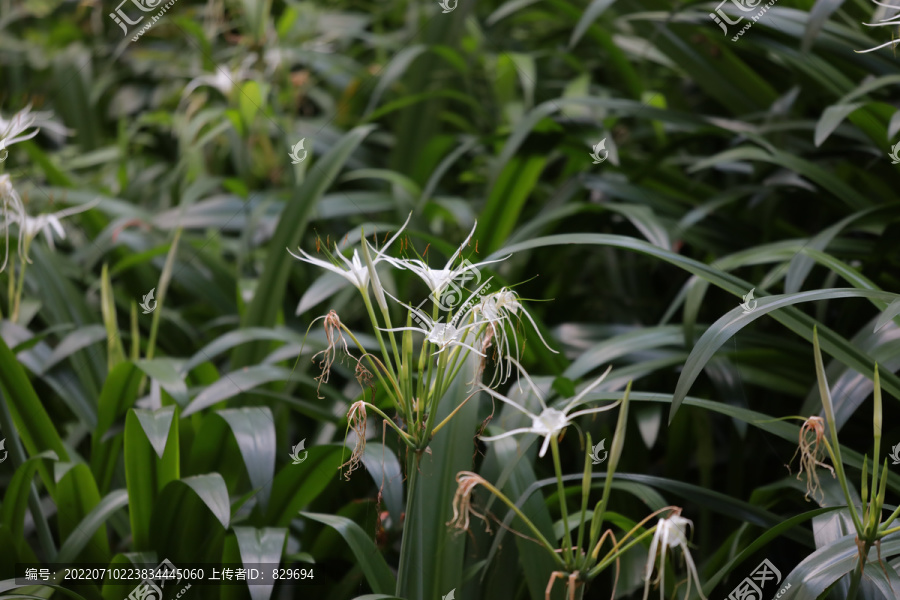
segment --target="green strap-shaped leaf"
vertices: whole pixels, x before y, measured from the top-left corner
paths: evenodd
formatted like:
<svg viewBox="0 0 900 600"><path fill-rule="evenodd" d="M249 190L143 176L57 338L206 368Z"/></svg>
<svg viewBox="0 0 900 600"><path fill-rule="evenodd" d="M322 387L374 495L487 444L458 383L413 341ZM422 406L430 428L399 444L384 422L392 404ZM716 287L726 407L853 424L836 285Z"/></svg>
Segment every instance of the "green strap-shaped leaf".
<svg viewBox="0 0 900 600"><path fill-rule="evenodd" d="M295 465L290 463L284 466L276 476L265 522L283 527L288 525L300 510L306 507L322 493L330 484L338 481L338 466L343 463L342 454L347 457L350 451L339 444L331 444L309 447L307 457L302 463Z"/></svg>
<svg viewBox="0 0 900 600"><path fill-rule="evenodd" d="M300 511L300 516L322 523L335 529L348 544L364 574L369 585L377 594L390 594L395 586L394 577L385 560L373 542L357 523L347 518L335 515L304 512Z"/></svg>
<svg viewBox="0 0 900 600"><path fill-rule="evenodd" d="M703 586L704 594L709 595L719 582L745 560L762 548L792 528L819 515L835 511L842 507L818 508L787 519L775 526L768 529L710 578L706 582Z"/></svg>
<svg viewBox="0 0 900 600"><path fill-rule="evenodd" d="M164 453L175 414L175 409L172 405L153 411L142 409L133 409L133 413L137 418L148 440L159 458L162 458Z"/></svg>
<svg viewBox="0 0 900 600"><path fill-rule="evenodd" d="M125 361L119 364L109 372L103 386L98 402L98 423L93 432L91 444L91 468L101 494L109 490L114 472L122 447L122 425L118 426L117 430L111 431L116 421L123 418L129 409L133 407L138 395L138 388L141 378L141 373L133 363ZM106 439L108 434L116 439Z"/></svg>
<svg viewBox="0 0 900 600"><path fill-rule="evenodd" d="M318 160L309 175L285 207L269 245L269 251L263 273L259 280L257 290L267 290L265 294L255 294L248 308L242 326L247 327L270 327L276 322L292 265L296 262L286 251L297 247L305 230L312 209L332 184L346 161L361 142L376 126L367 125L352 129L325 155ZM236 368L258 363L267 347L259 342L239 347L233 355L233 364Z"/></svg>
<svg viewBox="0 0 900 600"><path fill-rule="evenodd" d="M72 466L59 480L57 488L57 520L60 538L67 541L77 535L85 536L85 544L90 541L90 547L85 546L80 554L68 558L67 562L101 563L106 564L111 556L104 521L100 520L95 528L91 530L92 535L87 538L87 528L82 527L83 520L101 503L100 493L87 464L80 463Z"/></svg>
<svg viewBox="0 0 900 600"><path fill-rule="evenodd" d="M144 359L135 361L135 365L150 377L158 382L161 387L173 397L180 406L186 406L188 399L188 395L186 386L183 375L181 375L171 359L159 358L157 359Z"/></svg>
<svg viewBox="0 0 900 600"><path fill-rule="evenodd" d="M156 452L145 430L143 421L149 421L150 431L158 445L163 423L158 423L147 415L148 411L143 411L143 417L139 418L136 409L131 409L126 416L124 443L124 455L126 482L129 499L129 513L135 550L141 551L150 549L150 525L154 505L160 491L165 485L179 477L179 459L178 420L172 417L173 406L160 409L162 421L168 420L169 425L164 428L167 433L162 459Z"/></svg>
<svg viewBox="0 0 900 600"><path fill-rule="evenodd" d="M4 340L0 336L0 383L3 389L4 401L8 403L15 427L29 455L34 456L51 449L62 461L68 461L69 457L59 435L16 357L9 348ZM45 464L39 464L38 469L44 484L50 492L51 496L55 495L56 484L49 469Z"/></svg>
<svg viewBox="0 0 900 600"><path fill-rule="evenodd" d="M275 472L276 450L276 433L274 421L271 411L268 407L244 407L237 409L224 409L217 412L226 422L231 429L240 451L252 486L259 491L260 504L264 509L268 504Z"/></svg>
<svg viewBox="0 0 900 600"><path fill-rule="evenodd" d="M78 524L67 538L60 551L56 560L61 563L73 563L96 534L102 534L105 540L104 525L116 511L127 505L129 501L129 495L126 490L118 489L109 493L98 503L91 510Z"/></svg>
<svg viewBox="0 0 900 600"><path fill-rule="evenodd" d="M382 495L383 500L393 522L399 524L404 505L403 486L404 479L399 461L393 451L380 443L367 443L361 460Z"/></svg>
<svg viewBox="0 0 900 600"><path fill-rule="evenodd" d="M202 562L219 560L222 555L222 545L231 517L231 508L228 490L224 479L220 473L210 473L172 481L162 489L152 510L150 535L152 547L163 557L170 559L174 563L195 561Z"/></svg>
<svg viewBox="0 0 900 600"><path fill-rule="evenodd" d="M810 301L860 297L867 298L878 298L888 302L898 299L898 294L869 290L843 289L829 289L770 296L759 299L756 308L747 313L739 306L731 310L711 325L698 341L687 360L677 383L669 418L670 423L691 386L706 364L723 344L745 326L767 313L795 304Z"/></svg>
<svg viewBox="0 0 900 600"><path fill-rule="evenodd" d="M874 327L874 332L876 332L898 315L900 315L900 298L892 302L882 313L877 320Z"/></svg>
<svg viewBox="0 0 900 600"><path fill-rule="evenodd" d="M2 504L0 504L0 524L9 530L12 534L13 538L25 545L24 527L25 514L28 504L28 497L31 487L32 479L40 461L45 460L59 460L53 451L45 451L36 456L29 458L16 469L4 493Z"/></svg>
<svg viewBox="0 0 900 600"><path fill-rule="evenodd" d="M291 377L292 369L271 365L258 365L251 367L245 367L240 370L229 373L213 384L206 387L187 406L182 413L182 417L186 417L224 400L228 399L261 385L275 381L286 381Z"/></svg>
<svg viewBox="0 0 900 600"><path fill-rule="evenodd" d="M231 513L231 509L228 491L223 478L217 472L212 474L189 477L179 481L190 487L206 505L225 529L229 526Z"/></svg>
<svg viewBox="0 0 900 600"><path fill-rule="evenodd" d="M630 250L664 260L706 280L738 297L742 297L753 286L737 277L695 260L662 249L642 241L625 236L602 234L566 234L543 237L510 245L493 253L483 260L488 260L512 253L548 246L574 244L606 245ZM819 336L822 347L827 353L863 374L873 373L873 360L840 335L819 324ZM773 318L807 340L811 340L813 327L818 322L793 307L783 305L782 310L771 313ZM900 398L900 378L886 371L881 377L883 390ZM863 290L849 290L852 295L880 299L890 303L897 295Z"/></svg>
<svg viewBox="0 0 900 600"><path fill-rule="evenodd" d="M808 556L785 577L781 585L782 589L791 584L786 593L782 595L780 600L815 600L832 584L855 568L859 560L859 552L856 542L856 533L854 532L829 545L819 549ZM900 535L894 534L881 539L880 556L885 559L900 553ZM869 572L882 569L878 562L878 549L870 548L864 575L877 584L877 575L874 579ZM886 598L895 598L897 591L891 592L888 588Z"/></svg>
<svg viewBox="0 0 900 600"><path fill-rule="evenodd" d="M403 542L398 570L397 589L393 592L401 597L416 598L437 598L460 583L464 567L465 537L457 535L445 523L452 518L452 501L458 487L456 477L459 472L471 468L471 457L474 449L473 434L480 422L478 406L479 397L476 395L460 408L448 424L439 431L429 445L431 453L423 453L420 460L408 460L407 477L412 469L417 469L414 484L408 483L414 495L413 503L408 498ZM477 355L470 354L437 406L435 423L440 422L469 395L467 383L473 379L477 370Z"/></svg>
<svg viewBox="0 0 900 600"><path fill-rule="evenodd" d="M248 567L252 564L263 564L275 566L279 564L287 533L287 528L267 528L259 529L248 527L235 527L234 532L241 562ZM274 584L258 585L248 585L250 594L252 600L269 600L273 590ZM267 573L265 577L269 577L272 573Z"/></svg>

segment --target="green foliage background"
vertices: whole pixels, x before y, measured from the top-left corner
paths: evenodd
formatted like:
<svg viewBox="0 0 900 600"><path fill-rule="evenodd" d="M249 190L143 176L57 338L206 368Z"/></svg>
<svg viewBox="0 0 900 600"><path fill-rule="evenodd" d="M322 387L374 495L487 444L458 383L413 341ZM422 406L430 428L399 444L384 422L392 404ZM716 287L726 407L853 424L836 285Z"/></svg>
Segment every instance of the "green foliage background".
<svg viewBox="0 0 900 600"><path fill-rule="evenodd" d="M362 230L381 241L413 212L407 240L440 265L478 220L471 250L478 260L514 255L488 272L502 285L514 284L558 355L544 350L530 330L523 362L537 383L563 398L613 364L602 391L614 400L633 379L631 421L610 504L610 522L626 529L652 511L674 503L694 522L693 549L707 596L721 599L764 558L807 582L813 578L807 558L835 582L854 548L843 495L823 469L824 498L804 499L805 485L785 469L797 445L800 422L776 418L822 412L812 354L813 326L818 329L848 476L855 483L872 442L870 418L875 362L884 392L884 442L900 444L900 322L889 308L900 288L900 178L888 155L900 129L898 61L890 49L855 53L890 40L892 28L861 25L892 14L864 0L780 0L735 43L708 18L716 3L660 0L463 0L448 14L436 2L181 0L133 44L109 16L112 0L0 0L0 111L6 120L30 101L72 130L65 139L47 133L13 146L1 166L34 215L100 199L96 208L65 221L68 235L54 253L40 238L32 247L18 320L10 320L13 292L0 285L3 341L0 345L0 431L11 459L0 465L0 591L7 597L125 598L132 586L16 587L14 563L255 562L314 565L321 587L203 587L189 593L196 598L348 598L400 592L395 579L405 518L404 451L373 424L363 470L340 479L347 408L362 394L347 363L338 367L318 398L312 355L324 348L325 336L312 320L333 308L352 329L365 334L367 318L356 291L291 258L285 248L316 252L316 242L358 244ZM552 467L529 437L485 446L473 438L492 406L482 398L436 439L422 469L428 482L404 597L435 600L455 588L459 599L542 599L553 567L532 542L503 531L456 536L446 526L458 470L475 470L504 489L550 537L560 530ZM641 598L646 544L623 557L615 597ZM574 427L561 443L572 496L579 491L585 449ZM386 286L415 304L427 292L409 273L397 273ZM900 542L882 544L886 579L899 591ZM614 415L581 421L594 440L612 439ZM614 569L587 589L586 598L612 596ZM685 595L675 565L666 577L666 597ZM795 598L845 598L845 577L825 591ZM900 475L889 473L885 508L895 509ZM303 438L309 453L302 466L291 465L290 449ZM736 307L753 287L760 308L746 316ZM287 153L302 138L309 157L293 165ZM603 138L609 159L596 166L588 153ZM144 315L137 303L153 288L158 308ZM498 407L492 424L513 427L511 413ZM863 598L882 598L873 581L864 581Z"/></svg>

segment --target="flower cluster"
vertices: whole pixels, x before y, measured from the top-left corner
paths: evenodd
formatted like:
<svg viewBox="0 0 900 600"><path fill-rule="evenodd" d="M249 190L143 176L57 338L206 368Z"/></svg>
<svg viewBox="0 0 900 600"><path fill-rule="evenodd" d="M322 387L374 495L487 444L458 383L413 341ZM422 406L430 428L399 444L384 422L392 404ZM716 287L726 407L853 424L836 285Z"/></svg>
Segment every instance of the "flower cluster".
<svg viewBox="0 0 900 600"><path fill-rule="evenodd" d="M482 392L528 416L531 425L477 438L489 442L519 435L543 437L539 458L551 449L563 524L562 544L560 549L502 491L474 471L457 473L457 490L452 500L452 518L447 524L461 531L469 530L471 516L483 521L488 530L493 514L475 507L474 491L480 487L502 501L530 531L530 538L545 549L549 558L557 567L548 583L548 598L555 578L567 579L570 600L604 569L619 564L620 555L652 535L645 577L645 600L651 585L658 585L661 595L666 589L663 572L672 549L680 548L688 568L688 594L694 581L699 585L696 567L688 550L686 528L691 522L680 516L681 508L668 507L647 517L617 541L611 530L602 533L605 509L614 473L623 449L630 383L622 400L607 402L598 407L583 408L597 399L589 397L609 375L611 367L568 401L550 405L518 361L523 348L520 339L525 321L535 330L541 343L553 352L517 293L508 287L491 290L492 277L482 281L480 268L509 257L472 264L462 256L474 234L475 227L442 268L433 269L421 258L397 258L387 254L410 220L378 250L362 234L360 247L347 258L336 245L325 249L323 260L301 250L293 257L323 268L345 279L361 293L380 352L367 351L333 310L325 317L326 347L322 352L320 383L326 382L333 363L346 355L355 360L359 385L372 388L371 402L359 398L349 407L347 433L352 429L356 437L350 458L341 465L347 477L360 465L364 451L368 416L379 416L385 427L391 427L411 452L407 454L407 514L411 514L418 469L417 459L428 450L430 441L471 398ZM587 526L587 508L591 485L591 461L586 457L580 519L576 541L570 535L576 523L570 523L560 459L559 438L580 417L620 407L615 436L611 449L603 495ZM389 269L411 272L424 282L430 294L415 307L384 290L381 279ZM438 407L469 356L481 357L469 396L458 401L442 421L436 422ZM533 413L495 389L511 376L514 367L540 402L540 413ZM390 401L399 418L390 418L375 402L374 379L380 383L379 392ZM479 381L491 358L496 367L489 384ZM405 309L405 323L393 323L391 315L398 306ZM665 509L675 513L651 526L649 521ZM610 540L615 544L604 557L600 555L601 546ZM352 356L348 339L359 349L359 357ZM417 351L412 339L415 333L420 338ZM657 578L651 580L656 564ZM587 548L582 547L587 532Z"/></svg>
<svg viewBox="0 0 900 600"><path fill-rule="evenodd" d="M291 255L301 261L318 266L345 279L361 293L382 352L380 357L365 351L332 310L326 318L327 346L323 353L321 382L327 382L328 373L338 355L349 355L358 362L357 372L365 363L382 384L406 426L406 432L391 422L412 450L424 451L431 437L444 423L434 424L437 404L471 352L481 358L479 375L489 358L488 351L492 347L496 371L490 388L507 380L522 351L519 339L523 318L537 331L536 323L516 293L505 287L489 293L491 277L483 282L479 268L502 261L509 257L473 263L462 257L474 234L478 223L442 268L432 268L421 258L396 258L388 252L409 223L409 219L379 250L362 235L361 246L347 258L336 243L330 248L324 248L324 258L318 258L301 249ZM429 294L417 307L404 302L384 290L381 280L385 266L414 274L426 284ZM393 324L388 299L407 310L406 324ZM413 359L412 333L422 334L421 357L431 356L435 362ZM360 358L352 357L341 331L359 347ZM366 441L360 437L349 464L356 464ZM464 290L465 284L475 280L475 290ZM543 337L538 330L539 340L553 352ZM431 310L424 306L431 299ZM462 302L465 293L470 295Z"/></svg>

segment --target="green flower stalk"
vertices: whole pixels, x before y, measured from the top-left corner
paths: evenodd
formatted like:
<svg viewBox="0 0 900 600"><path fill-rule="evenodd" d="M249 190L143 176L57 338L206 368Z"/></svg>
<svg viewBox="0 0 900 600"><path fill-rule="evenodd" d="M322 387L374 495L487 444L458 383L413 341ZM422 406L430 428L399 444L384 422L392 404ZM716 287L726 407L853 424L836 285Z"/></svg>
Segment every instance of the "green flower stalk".
<svg viewBox="0 0 900 600"><path fill-rule="evenodd" d="M862 502L862 516L850 496L848 481L843 468L840 445L837 436L833 404L827 381L816 329L814 329L813 341L816 372L818 385L825 415L824 424L821 417L812 416L804 424L800 435L801 470L805 464L808 471L807 492L815 491L818 481L815 471L816 465L829 468L838 480L846 501L847 507L857 533L856 542L859 552L858 564L851 576L847 600L855 600L870 549L874 547L878 549L880 558L880 541L889 534L900 531L900 527L888 528L900 513L900 507L886 519L881 519L887 487L888 464L885 458L879 477L878 470L882 425L882 404L878 364L874 366L873 444L872 483L870 489L868 483L868 456L864 457L860 495ZM823 447L834 465L833 469L820 462ZM814 442L809 439L809 432L814 433ZM828 437L824 435L825 424L828 428Z"/></svg>

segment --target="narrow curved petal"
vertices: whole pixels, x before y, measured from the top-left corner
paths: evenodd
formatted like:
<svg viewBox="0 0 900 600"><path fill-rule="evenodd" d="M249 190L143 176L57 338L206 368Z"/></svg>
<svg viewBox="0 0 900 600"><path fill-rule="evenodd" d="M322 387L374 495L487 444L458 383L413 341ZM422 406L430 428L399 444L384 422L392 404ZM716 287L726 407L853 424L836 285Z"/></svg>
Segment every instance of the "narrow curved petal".
<svg viewBox="0 0 900 600"><path fill-rule="evenodd" d="M481 390L501 401L512 406L521 412L527 415L533 419L537 416L510 399L496 392L483 384L480 384Z"/></svg>
<svg viewBox="0 0 900 600"><path fill-rule="evenodd" d="M555 434L551 433L545 436L545 437L539 453L539 457L543 458L545 455L552 437Z"/></svg>
<svg viewBox="0 0 900 600"><path fill-rule="evenodd" d="M529 428L518 428L493 436L478 436L479 439L483 441L493 441L516 435L527 433L534 433L533 429Z"/></svg>
<svg viewBox="0 0 900 600"><path fill-rule="evenodd" d="M603 382L612 369L612 365L610 365L602 375L587 386L570 401L566 406L563 412L567 412L572 408L580 403L583 397L594 389L601 383Z"/></svg>
<svg viewBox="0 0 900 600"><path fill-rule="evenodd" d="M615 408L620 403L617 401L614 403L606 406L578 411L574 413L568 415L569 420L588 414L603 412Z"/></svg>
<svg viewBox="0 0 900 600"><path fill-rule="evenodd" d="M450 342L442 347L438 352L433 353L433 355L438 354L444 351L447 347L454 346L461 346L466 348L474 352L483 358L487 356L475 348L471 346L461 342Z"/></svg>
<svg viewBox="0 0 900 600"><path fill-rule="evenodd" d="M390 292L385 291L386 295L398 303L410 310L420 320L425 323L428 327L433 329L435 323L427 314L408 304L403 302L389 293Z"/></svg>
<svg viewBox="0 0 900 600"><path fill-rule="evenodd" d="M518 368L522 376L524 376L526 380L530 386L532 390L538 398L540 402L543 409L545 410L548 408L545 402L541 393L532 380L528 374L522 366L517 359L512 359L512 356L507 358L514 363Z"/></svg>
<svg viewBox="0 0 900 600"><path fill-rule="evenodd" d="M551 348L544 339L541 334L536 324L528 312L523 307L522 310L523 313L532 325L542 343L552 352L558 354L559 352Z"/></svg>
<svg viewBox="0 0 900 600"><path fill-rule="evenodd" d="M377 328L381 331L391 332L402 331L408 330L420 332L428 335L429 333L428 331L422 328L412 327L399 327L395 328Z"/></svg>
<svg viewBox="0 0 900 600"><path fill-rule="evenodd" d="M459 256L463 248L466 247L470 240L474 234L477 227L477 219L474 224L472 229L467 237L450 258L446 264L444 270L448 270L457 257Z"/></svg>
<svg viewBox="0 0 900 600"><path fill-rule="evenodd" d="M380 251L378 251L374 260L375 264L381 260L386 260L387 256L384 256L386 252L391 245L401 234L409 222L413 213L411 210L407 219L395 235L390 238L388 242L384 245Z"/></svg>
<svg viewBox="0 0 900 600"><path fill-rule="evenodd" d="M53 213L54 216L60 219L84 212L93 208L99 204L102 199L97 198L92 201L81 205L72 207Z"/></svg>
<svg viewBox="0 0 900 600"><path fill-rule="evenodd" d="M859 53L867 53L878 50L885 47L894 45L900 42L900 38L896 40L893 40L867 50L860 51L854 50L854 52Z"/></svg>

